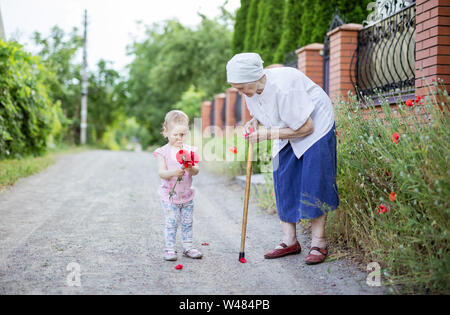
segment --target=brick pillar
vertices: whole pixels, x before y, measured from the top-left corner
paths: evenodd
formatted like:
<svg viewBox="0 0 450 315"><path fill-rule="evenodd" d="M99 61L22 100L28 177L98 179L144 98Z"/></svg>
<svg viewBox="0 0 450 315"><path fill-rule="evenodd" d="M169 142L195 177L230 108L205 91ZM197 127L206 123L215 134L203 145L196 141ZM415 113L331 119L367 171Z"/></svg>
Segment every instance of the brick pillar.
<svg viewBox="0 0 450 315"><path fill-rule="evenodd" d="M320 52L323 50L324 44L314 43L303 47L296 51L298 58L298 69L301 71L314 82L323 88L323 58Z"/></svg>
<svg viewBox="0 0 450 315"><path fill-rule="evenodd" d="M210 119L211 112L211 108L212 102L210 101L204 101L202 104L201 110L202 124L202 132L205 136L209 136L208 132L211 124ZM204 131L207 130L206 132Z"/></svg>
<svg viewBox="0 0 450 315"><path fill-rule="evenodd" d="M346 97L349 90L353 93L355 93L354 85L351 83L350 70L352 57L357 48L357 33L363 26L359 24L344 24L327 33L330 38L330 80L329 84L330 86L329 90L331 99L333 100L337 97L342 96Z"/></svg>
<svg viewBox="0 0 450 315"><path fill-rule="evenodd" d="M450 92L450 0L416 0L416 80L415 85L416 91L416 95L423 96L427 94L427 85L433 86L432 81L438 78L444 80L444 87ZM421 79L425 76L425 82Z"/></svg>
<svg viewBox="0 0 450 315"><path fill-rule="evenodd" d="M236 124L235 111L235 105L237 94L237 89L233 88L229 88L226 92L226 101L227 99L226 106L226 115L225 126L235 126Z"/></svg>
<svg viewBox="0 0 450 315"><path fill-rule="evenodd" d="M222 113L224 105L225 98L225 94L221 93L223 94L217 94L215 97L214 120L215 118L214 125L218 128L223 129L225 123L223 118L222 117Z"/></svg>
<svg viewBox="0 0 450 315"><path fill-rule="evenodd" d="M241 119L243 127L245 124L246 123L252 119L252 117L249 112L247 107L244 95L242 95L241 102Z"/></svg>

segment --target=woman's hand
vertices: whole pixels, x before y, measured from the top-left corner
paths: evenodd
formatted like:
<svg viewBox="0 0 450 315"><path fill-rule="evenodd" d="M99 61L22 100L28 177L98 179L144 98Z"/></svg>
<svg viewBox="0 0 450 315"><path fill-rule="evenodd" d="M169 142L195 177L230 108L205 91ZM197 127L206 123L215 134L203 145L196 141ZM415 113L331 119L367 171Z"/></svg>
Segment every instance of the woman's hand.
<svg viewBox="0 0 450 315"><path fill-rule="evenodd" d="M255 143L271 139L271 135L270 130L269 130L265 128L261 128L256 131L252 133L246 138L249 142L254 144Z"/></svg>
<svg viewBox="0 0 450 315"><path fill-rule="evenodd" d="M245 124L244 129L244 136L251 133L251 131L255 132L256 131L258 127L258 123L259 123L257 119L255 118L253 118Z"/></svg>

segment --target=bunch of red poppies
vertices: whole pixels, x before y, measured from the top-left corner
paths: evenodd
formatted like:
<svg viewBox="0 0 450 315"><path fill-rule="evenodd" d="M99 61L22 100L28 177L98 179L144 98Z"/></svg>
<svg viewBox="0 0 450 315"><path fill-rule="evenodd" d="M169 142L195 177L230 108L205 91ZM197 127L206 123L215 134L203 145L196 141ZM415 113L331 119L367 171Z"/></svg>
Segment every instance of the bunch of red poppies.
<svg viewBox="0 0 450 315"><path fill-rule="evenodd" d="M186 168L193 167L197 164L199 163L199 159L198 155L194 152L193 151L189 152L185 150L181 150L177 153L176 157L177 161Z"/></svg>
<svg viewBox="0 0 450 315"><path fill-rule="evenodd" d="M199 163L199 158L197 154L195 152L191 151L191 152L185 150L181 150L177 153L176 157L177 161L185 168L193 167L197 164ZM177 179L177 180L170 193L169 194L169 198L172 202L174 194L176 194L175 189L178 183L182 181L183 180L183 176L182 176Z"/></svg>

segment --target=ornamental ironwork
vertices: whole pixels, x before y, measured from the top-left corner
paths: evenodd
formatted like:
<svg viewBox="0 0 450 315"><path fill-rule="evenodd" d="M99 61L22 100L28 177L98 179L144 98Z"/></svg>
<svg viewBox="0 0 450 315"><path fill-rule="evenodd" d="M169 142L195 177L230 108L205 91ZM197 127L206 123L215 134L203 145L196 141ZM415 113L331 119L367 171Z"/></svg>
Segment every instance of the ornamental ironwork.
<svg viewBox="0 0 450 315"><path fill-rule="evenodd" d="M386 96L404 94L414 91L415 85L415 28L416 24L415 19L415 3L409 6L391 16L380 21L375 24L365 27L358 32L358 47L354 56L356 60L356 66L354 70L355 84L360 95L365 96L375 95L380 93Z"/></svg>
<svg viewBox="0 0 450 315"><path fill-rule="evenodd" d="M363 26L370 26L376 23L401 11L415 3L415 0L377 0L377 1L369 3L367 7L367 11L372 11L368 16L367 20L363 21Z"/></svg>

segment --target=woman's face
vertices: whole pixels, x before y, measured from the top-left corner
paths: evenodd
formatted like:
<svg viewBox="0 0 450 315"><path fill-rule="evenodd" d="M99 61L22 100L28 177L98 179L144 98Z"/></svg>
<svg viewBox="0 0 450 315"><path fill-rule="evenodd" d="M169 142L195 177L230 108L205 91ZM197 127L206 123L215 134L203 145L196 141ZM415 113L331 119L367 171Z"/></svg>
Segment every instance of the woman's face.
<svg viewBox="0 0 450 315"><path fill-rule="evenodd" d="M189 129L190 128L186 125L180 124L169 124L169 128L167 132L167 137L170 144L171 145L178 148L182 148L183 144L186 140Z"/></svg>
<svg viewBox="0 0 450 315"><path fill-rule="evenodd" d="M250 83L235 84L231 83L232 87L236 88L241 95L244 94L248 97L252 97L256 92L258 87L257 84L257 82L252 82Z"/></svg>
<svg viewBox="0 0 450 315"><path fill-rule="evenodd" d="M252 97L255 93L257 93L261 94L264 89L266 81L266 77L265 74L262 78L257 81L254 82L237 84L231 83L232 87L236 88L241 95L244 94L248 97Z"/></svg>

